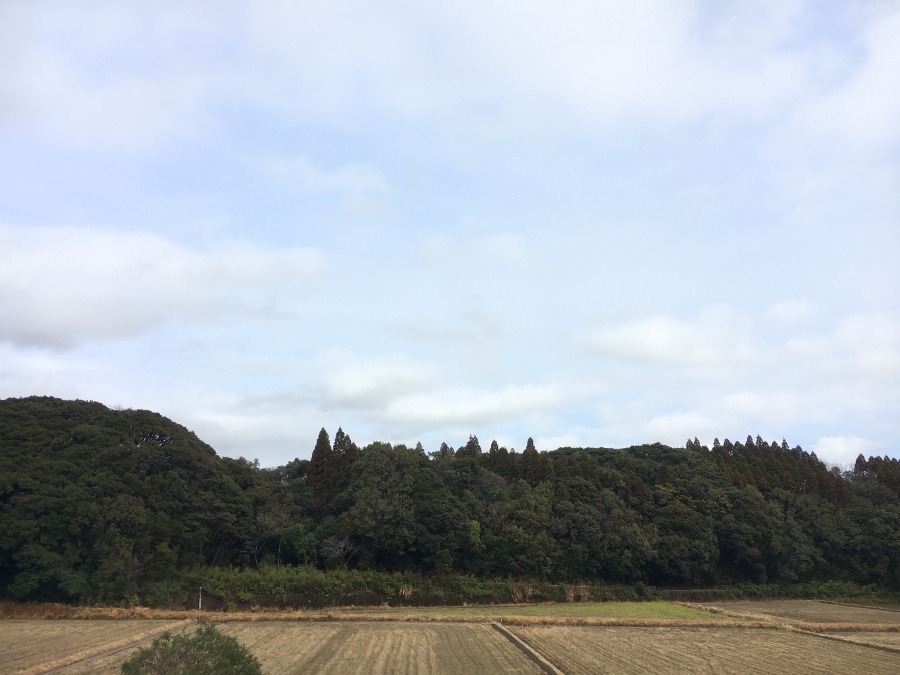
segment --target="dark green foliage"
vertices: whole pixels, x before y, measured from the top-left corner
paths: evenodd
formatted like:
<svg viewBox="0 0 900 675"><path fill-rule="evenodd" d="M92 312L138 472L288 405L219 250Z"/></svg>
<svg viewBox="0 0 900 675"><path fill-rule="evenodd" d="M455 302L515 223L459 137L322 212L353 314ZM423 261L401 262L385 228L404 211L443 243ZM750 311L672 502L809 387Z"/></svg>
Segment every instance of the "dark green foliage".
<svg viewBox="0 0 900 675"><path fill-rule="evenodd" d="M392 447L388 444L372 444L363 451L360 459L350 472L348 486L341 499L346 509L340 520L340 527L351 536L361 552L359 561L363 566L379 569L419 569L431 571L446 571L459 566L465 553L470 522L462 505L433 469L428 459L420 452L401 446Z"/></svg>
<svg viewBox="0 0 900 675"><path fill-rule="evenodd" d="M320 432L315 446L313 450L306 477L306 483L313 490L315 515L322 517L328 514L331 508L331 502L344 486L349 468L358 460L360 453L359 448L340 427L336 433L333 445L329 446L328 432L323 428Z"/></svg>
<svg viewBox="0 0 900 675"><path fill-rule="evenodd" d="M262 671L258 660L232 637L224 635L211 624L205 624L191 636L184 633L174 636L167 633L154 640L151 647L142 649L122 666L122 675L261 675Z"/></svg>
<svg viewBox="0 0 900 675"><path fill-rule="evenodd" d="M177 571L194 565L244 563L243 544L251 531L253 513L250 499L215 452L188 430L153 412L128 410L112 411L97 403L37 398L0 400L0 594L18 599L119 602L162 596Z"/></svg>
<svg viewBox="0 0 900 675"><path fill-rule="evenodd" d="M437 453L376 442L360 450L341 428L333 439L322 429L310 460L295 460L279 468L262 468L254 460L221 458L187 430L151 411L114 411L92 402L32 398L0 400L0 596L22 600L171 604L195 602L197 585L215 597L211 572L195 578L191 570L240 569L267 574L290 565L342 573L419 574L574 583L580 582L689 588L750 583L773 585L836 582L900 587L900 462L886 458L858 458L853 471L842 474L796 446L749 437L742 443L714 442L710 450L692 438L683 450L656 444L621 449L567 448L538 453L531 438L520 455L493 442L485 453L474 434L456 451L445 443Z"/></svg>
<svg viewBox="0 0 900 675"><path fill-rule="evenodd" d="M459 458L463 457L476 458L482 454L482 450L476 435L470 435L468 441L465 446L460 447L457 451L456 456Z"/></svg>
<svg viewBox="0 0 900 675"><path fill-rule="evenodd" d="M198 569L190 575L194 580L205 579L204 594L209 590L219 607L260 605L317 608L354 605L398 605L414 606L459 605L465 603L498 603L554 601L571 601L573 593L584 600L673 600L700 601L734 598L865 598L896 602L898 596L876 586L844 581L808 582L787 585L738 583L715 589L676 589L652 586L640 581L628 585L590 582L541 581L478 577L459 573L382 572L360 569L323 570L308 566L281 566L256 570L219 567Z"/></svg>
<svg viewBox="0 0 900 675"><path fill-rule="evenodd" d="M534 445L533 439L529 437L527 441L526 447L522 454L521 462L522 466L522 476L530 485L535 486L542 481L546 477L547 463L546 457L538 453Z"/></svg>
<svg viewBox="0 0 900 675"><path fill-rule="evenodd" d="M326 512L328 504L334 493L339 477L336 472L337 464L327 431L323 427L319 433L317 441L312 453L306 476L306 483L313 492L315 509L318 515L322 515Z"/></svg>
<svg viewBox="0 0 900 675"><path fill-rule="evenodd" d="M876 478L886 487L890 489L900 497L900 460L894 458L882 457L870 457L868 461L861 455L856 459L855 470L858 474L865 475L870 475Z"/></svg>

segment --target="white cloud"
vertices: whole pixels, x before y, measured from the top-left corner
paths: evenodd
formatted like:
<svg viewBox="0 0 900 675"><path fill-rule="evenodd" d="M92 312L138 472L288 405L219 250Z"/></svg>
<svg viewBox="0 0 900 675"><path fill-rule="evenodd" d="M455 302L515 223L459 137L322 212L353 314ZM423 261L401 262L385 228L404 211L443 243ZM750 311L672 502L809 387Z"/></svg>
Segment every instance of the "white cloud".
<svg viewBox="0 0 900 675"><path fill-rule="evenodd" d="M742 14L740 22L709 16L695 3L638 2L614 5L583 2L561 4L507 2L451 4L438 6L439 23L447 28L438 34L439 58L429 62L435 81L446 82L453 75L469 83L462 96L456 95L456 105L474 105L473 97L502 99L506 125L539 124L555 116L603 128L640 119L673 122L697 119L725 110L742 117L765 110L784 99L802 73L790 55L776 49L791 20L791 12L754 11Z"/></svg>
<svg viewBox="0 0 900 675"><path fill-rule="evenodd" d="M900 323L884 314L854 315L809 323L807 308L778 302L774 311L740 313L718 309L701 313L694 321L655 317L607 327L589 334L586 342L600 369L617 384L611 395L598 396L598 412L603 432L620 442L641 442L649 438L680 445L685 438L697 436L709 443L711 438L760 433L766 438L790 437L790 429L839 430L842 424L862 425L874 433L883 433L884 416L900 402ZM666 371L653 367L657 364L671 366ZM796 321L784 319L795 315Z"/></svg>
<svg viewBox="0 0 900 675"><path fill-rule="evenodd" d="M0 226L0 340L22 345L65 347L86 340L118 339L154 329L172 320L190 323L242 315L271 316L283 310L279 304L283 289L302 290L323 273L326 259L318 250L307 248L268 250L246 242L221 241L205 250L192 250L149 232L119 232L90 228L36 228Z"/></svg>
<svg viewBox="0 0 900 675"><path fill-rule="evenodd" d="M777 322L801 323L810 320L816 316L818 309L816 305L810 301L795 299L793 300L785 300L774 304L766 310L766 315L768 319Z"/></svg>
<svg viewBox="0 0 900 675"><path fill-rule="evenodd" d="M756 336L743 331L745 320L725 307L711 307L704 311L696 321L690 321L668 316L650 316L634 322L608 326L583 333L577 339L578 343L590 353L641 362L673 365L730 368L755 361L760 358L760 347L755 340Z"/></svg>
<svg viewBox="0 0 900 675"><path fill-rule="evenodd" d="M769 128L758 147L761 159L769 163L777 209L785 215L784 225L832 242L846 240L845 249L865 250L868 261L866 273L855 275L853 282L861 286L860 294L869 300L880 297L887 300L885 289L897 284L887 252L896 248L896 214L899 202L896 187L900 178L895 157L900 139L900 93L894 83L900 61L900 11L889 3L861 3L843 7L836 17L825 11L820 19L840 22L839 37L812 30L795 40L799 47L806 75L793 96L769 118ZM810 7L806 13L816 16L821 12Z"/></svg>
<svg viewBox="0 0 900 675"><path fill-rule="evenodd" d="M794 372L818 373L823 376L840 376L842 380L893 381L900 372L900 321L886 314L855 314L834 319L831 326L810 326L806 318L814 315L814 306L788 301L773 305L763 313L738 313L726 307L718 306L705 309L693 320L664 316L651 316L631 322L609 325L577 335L576 340L588 354L630 361L688 367L701 366L692 373L709 374L720 368L723 374L748 373L775 368L788 368Z"/></svg>
<svg viewBox="0 0 900 675"><path fill-rule="evenodd" d="M881 314L859 315L841 317L831 329L814 333L804 333L788 338L783 351L795 368L800 367L820 373L833 383L843 385L854 382L864 382L892 386L900 375L900 320Z"/></svg>
<svg viewBox="0 0 900 675"><path fill-rule="evenodd" d="M798 132L809 138L832 144L839 139L846 150L882 152L900 141L900 90L896 85L896 75L900 68L900 11L896 6L890 7L884 6L881 12L873 13L860 32L862 56L862 63L840 84L805 101L796 111L796 127Z"/></svg>
<svg viewBox="0 0 900 675"><path fill-rule="evenodd" d="M843 436L822 437L815 444L813 450L819 459L827 463L843 467L852 468L857 457L861 454L868 458L877 445L876 443L867 439L851 435Z"/></svg>
<svg viewBox="0 0 900 675"><path fill-rule="evenodd" d="M317 167L309 156L301 156L290 159L280 158L271 161L267 168L268 172L279 181L289 185L295 185L312 192L333 192L342 194L385 193L390 191L390 185L385 175L373 167L364 163L355 163L328 170Z"/></svg>
<svg viewBox="0 0 900 675"><path fill-rule="evenodd" d="M432 383L434 375L431 369L421 364L413 363L401 358L379 359L372 361L363 361L339 352L332 352L322 358L322 368L326 371L324 377L324 403L328 406L348 408L360 407L365 409L380 408L396 397L427 387Z"/></svg>
<svg viewBox="0 0 900 675"><path fill-rule="evenodd" d="M477 234L471 230L476 228L476 223L463 223L449 233L434 234L427 237L420 246L423 262L430 268L437 271L445 270L455 275L462 270L487 274L499 269L503 271L519 268L528 262L530 256L527 245L523 237L504 231L487 234Z"/></svg>
<svg viewBox="0 0 900 675"><path fill-rule="evenodd" d="M798 418L809 418L811 411L808 406L812 403L811 399L802 400L803 396L794 391L783 391L776 388L782 383L777 381L773 385L769 382L758 382L755 389L738 389L722 393L712 408L716 411L716 417L730 420L762 423L768 429L782 429ZM706 430L717 431L708 425Z"/></svg>
<svg viewBox="0 0 900 675"><path fill-rule="evenodd" d="M491 345L503 337L503 330L496 317L492 317L483 311L473 310L464 310L453 322L420 318L408 323L404 322L399 325L398 331L404 338L418 342L441 343L447 345L466 346L472 354L485 349L491 350Z"/></svg>
<svg viewBox="0 0 900 675"><path fill-rule="evenodd" d="M640 427L641 433L647 443L657 441L673 443L678 448L689 438L700 436L705 436L714 431L715 425L705 414L698 411L678 411L671 413L656 415Z"/></svg>
<svg viewBox="0 0 900 675"><path fill-rule="evenodd" d="M533 432L547 443L626 444L658 439L680 445L687 436L760 433L803 443L855 433L880 439L896 436L894 411L900 406L900 329L897 317L898 174L900 13L887 2L847 7L796 0L752 4L637 0L632 3L548 2L318 3L36 3L0 2L0 176L10 187L0 195L0 218L7 222L108 225L134 213L133 230L0 228L0 350L4 391L57 392L146 406L166 405L169 383L147 384L163 361L195 386L178 401L178 415L221 437L220 447L251 446L270 426L287 444L294 418L311 434L333 419L358 435L432 429L431 441L484 428L510 439ZM295 247L279 251L252 241L291 241L308 227L313 239L341 247L341 275L314 297L305 292L326 267L322 252ZM238 239L188 247L157 232L199 231L196 222L212 222ZM370 228L335 228L333 201L350 220L389 213ZM257 402L287 391L280 403ZM72 347L64 352L27 346Z"/></svg>
<svg viewBox="0 0 900 675"><path fill-rule="evenodd" d="M242 456L248 459L259 459L262 466L271 467L282 465L295 457L308 457L315 444L311 441L321 424L321 418L313 411L288 407L262 411L244 406L234 400L209 400L209 392L204 392L205 407L200 409L195 405L181 405L176 420L195 431L201 439L211 443L219 454L233 457Z"/></svg>
<svg viewBox="0 0 900 675"><path fill-rule="evenodd" d="M484 263L494 265L499 263L517 265L527 263L529 256L527 248L522 238L508 232L502 232L497 234L482 237L475 242L475 251Z"/></svg>
<svg viewBox="0 0 900 675"><path fill-rule="evenodd" d="M336 195L339 199L343 215L351 220L365 220L379 215L388 211L392 190L388 178L376 168L366 163L351 163L332 169L324 169L316 165L308 155L291 158L280 158L269 161L263 170L287 191L296 192L297 188L313 194L320 193Z"/></svg>
<svg viewBox="0 0 900 675"><path fill-rule="evenodd" d="M388 356L362 358L340 350L328 350L316 359L316 370L322 373L321 403L324 409L352 412L396 435L411 430L427 430L451 427L472 428L476 425L495 426L521 416L547 412L561 405L566 400L559 387L552 385L509 385L499 388L484 386L457 386L449 383L459 379L459 373L446 371L435 362L417 362L403 356Z"/></svg>
<svg viewBox="0 0 900 675"><path fill-rule="evenodd" d="M399 396L388 402L382 415L383 421L421 427L443 427L457 425L491 425L533 413L546 411L562 404L565 399L555 387L530 385L509 385L498 390L477 390L468 388L448 389Z"/></svg>
<svg viewBox="0 0 900 675"><path fill-rule="evenodd" d="M95 8L26 10L23 4L7 12L4 36L12 46L6 72L19 122L78 145L146 149L163 142L210 133L234 107L268 112L289 123L308 122L353 130L366 115L386 114L401 120L453 119L455 127L507 132L510 127L544 125L548 117L603 127L639 120L691 122L724 112L740 118L770 113L805 85L804 55L785 50L799 6L710 12L700 4L650 1L619 4L512 2L434 3L416 8L339 2L324 4L234 3L224 8L170 3L160 12L104 3ZM859 84L853 103L889 81L890 53ZM890 51L891 26L872 29L873 50ZM884 127L894 107L876 112Z"/></svg>
<svg viewBox="0 0 900 675"><path fill-rule="evenodd" d="M897 382L900 377L900 321L881 315L854 315L842 319L831 337L833 348L839 358L843 358L846 364L853 372L865 377L872 377Z"/></svg>
<svg viewBox="0 0 900 675"><path fill-rule="evenodd" d="M191 140L217 126L211 109L220 96L228 68L220 48L229 29L224 13L199 11L180 3L168 5L165 12L101 1L90 8L43 3L12 3L4 13L0 38L12 45L0 68L8 87L8 118L36 133L43 141L52 140L84 149L122 150L128 152L145 152L172 140Z"/></svg>
<svg viewBox="0 0 900 675"><path fill-rule="evenodd" d="M569 433L549 436L540 436L534 439L535 446L538 451L552 451L564 447L585 447L587 444L576 434Z"/></svg>

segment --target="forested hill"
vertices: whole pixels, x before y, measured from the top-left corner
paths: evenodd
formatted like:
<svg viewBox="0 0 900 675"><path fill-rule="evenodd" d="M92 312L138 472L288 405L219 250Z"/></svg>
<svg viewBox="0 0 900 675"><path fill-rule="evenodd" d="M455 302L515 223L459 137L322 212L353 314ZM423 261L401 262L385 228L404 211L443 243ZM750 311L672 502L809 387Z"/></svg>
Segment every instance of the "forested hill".
<svg viewBox="0 0 900 675"><path fill-rule="evenodd" d="M493 578L630 583L639 581L659 586L702 586L748 582L783 583L838 580L900 588L900 462L885 458L859 458L853 471L842 474L801 449L748 437L744 443L716 442L711 449L692 441L679 450L658 444L621 449L564 449L538 454L530 440L521 454L492 444L484 451L475 436L456 450L445 444L436 452L376 442L361 449L340 429L332 438L322 429L311 458L269 470L247 461L222 458L185 428L153 412L109 409L98 403L35 397L0 401L0 595L13 598L88 602L157 601L177 595L182 572L202 566L308 565L430 573L460 572Z"/></svg>
<svg viewBox="0 0 900 675"><path fill-rule="evenodd" d="M237 485L227 465L212 449L183 427L158 414L146 411L111 410L98 403L36 397L0 401L0 588L6 597L80 600L95 599L118 600L176 576L179 568L204 564L214 559L217 548L239 540L253 519L252 497Z"/></svg>

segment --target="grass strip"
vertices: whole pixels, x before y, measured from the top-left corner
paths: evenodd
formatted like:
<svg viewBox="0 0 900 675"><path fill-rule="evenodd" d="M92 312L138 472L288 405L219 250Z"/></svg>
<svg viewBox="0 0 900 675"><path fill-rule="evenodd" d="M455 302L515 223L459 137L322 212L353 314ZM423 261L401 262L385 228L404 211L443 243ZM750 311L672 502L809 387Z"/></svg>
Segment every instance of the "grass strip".
<svg viewBox="0 0 900 675"><path fill-rule="evenodd" d="M709 620L727 620L727 615L717 615L703 608L692 607L686 604L662 601L652 602L614 602L558 603L542 603L529 605L479 605L448 607L433 607L367 608L347 608L355 614L419 616L440 616L450 618L457 616L471 617L498 618L513 616L525 617L582 618ZM334 614L344 610L330 610Z"/></svg>

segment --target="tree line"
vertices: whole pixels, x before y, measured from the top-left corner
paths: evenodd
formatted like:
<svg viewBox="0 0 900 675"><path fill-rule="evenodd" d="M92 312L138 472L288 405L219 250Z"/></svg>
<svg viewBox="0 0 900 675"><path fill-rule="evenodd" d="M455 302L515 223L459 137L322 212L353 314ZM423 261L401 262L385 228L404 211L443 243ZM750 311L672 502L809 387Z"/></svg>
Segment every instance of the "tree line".
<svg viewBox="0 0 900 675"><path fill-rule="evenodd" d="M793 584L833 580L900 589L900 464L896 459L860 456L852 470L841 473L801 448L748 436L744 442L715 441L710 449L693 438L680 449L657 444L621 448L565 448L539 453L529 438L522 453L491 443L485 451L474 434L456 449L445 443L437 451L378 442L359 448L343 430L320 432L311 456L269 469L246 459L222 458L187 429L151 411L111 410L98 403L34 397L0 401L0 596L17 599L80 602L170 602L182 592L184 574L203 567L249 569L305 565L319 568L417 573L427 575L464 574L479 578L650 585L686 588L741 584Z"/></svg>

